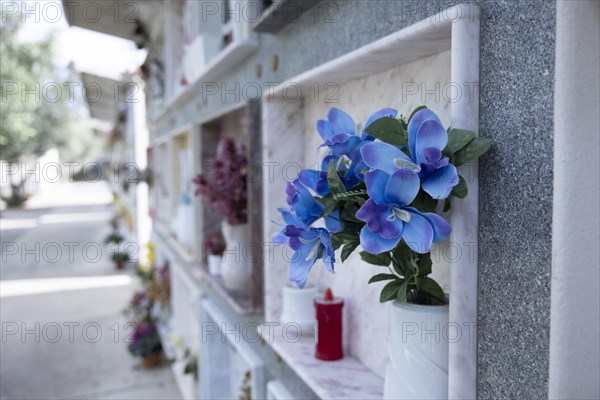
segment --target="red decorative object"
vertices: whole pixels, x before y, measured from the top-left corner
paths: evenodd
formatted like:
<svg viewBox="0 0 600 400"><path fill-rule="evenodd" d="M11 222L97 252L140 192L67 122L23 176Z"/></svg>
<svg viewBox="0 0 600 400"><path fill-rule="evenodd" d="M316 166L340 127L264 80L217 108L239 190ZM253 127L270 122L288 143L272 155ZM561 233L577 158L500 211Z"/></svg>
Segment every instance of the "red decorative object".
<svg viewBox="0 0 600 400"><path fill-rule="evenodd" d="M330 288L325 291L323 299L318 298L314 300L317 322L317 329L316 358L325 361L333 361L343 358L343 333L342 329L343 323L342 311L344 304L343 299L334 297Z"/></svg>

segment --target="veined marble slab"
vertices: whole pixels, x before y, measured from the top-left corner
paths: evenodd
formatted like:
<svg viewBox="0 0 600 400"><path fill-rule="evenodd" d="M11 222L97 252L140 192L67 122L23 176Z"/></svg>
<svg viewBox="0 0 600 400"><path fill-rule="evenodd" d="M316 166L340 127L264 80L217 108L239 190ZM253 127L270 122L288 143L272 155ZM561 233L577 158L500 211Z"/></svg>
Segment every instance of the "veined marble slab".
<svg viewBox="0 0 600 400"><path fill-rule="evenodd" d="M295 329L289 329L290 333L284 336L283 326L264 327L260 331L262 337L273 349L321 399L355 399L360 400L379 399L383 398L383 379L374 373L356 359L349 356L337 361L322 361L315 358L315 338L311 336L304 336L298 339L294 338Z"/></svg>

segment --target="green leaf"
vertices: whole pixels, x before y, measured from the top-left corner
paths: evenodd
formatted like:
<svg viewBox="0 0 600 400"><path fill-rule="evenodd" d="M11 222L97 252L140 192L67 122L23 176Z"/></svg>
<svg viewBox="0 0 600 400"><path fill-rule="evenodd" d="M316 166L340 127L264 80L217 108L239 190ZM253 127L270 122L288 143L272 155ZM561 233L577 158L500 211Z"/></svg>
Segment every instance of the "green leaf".
<svg viewBox="0 0 600 400"><path fill-rule="evenodd" d="M372 254L366 251L362 251L360 254L362 260L370 264L386 267L390 265L391 260L391 256L387 253L376 254Z"/></svg>
<svg viewBox="0 0 600 400"><path fill-rule="evenodd" d="M330 214L340 207L339 206L338 202L334 201L332 201L326 205L325 206L323 210L323 214L326 215Z"/></svg>
<svg viewBox="0 0 600 400"><path fill-rule="evenodd" d="M388 274L382 273L383 274L378 274L373 276L369 281L368 284L388 280L394 280L399 278L397 276L392 274Z"/></svg>
<svg viewBox="0 0 600 400"><path fill-rule="evenodd" d="M355 202L351 201L347 201L341 211L340 216L341 219L346 222L350 222L352 223L356 222L360 223L363 221L361 221L356 218L356 214L359 208L359 207Z"/></svg>
<svg viewBox="0 0 600 400"><path fill-rule="evenodd" d="M415 208L421 212L434 212L438 205L438 201L432 198L431 196L421 189L420 189L417 195L411 204L411 206Z"/></svg>
<svg viewBox="0 0 600 400"><path fill-rule="evenodd" d="M459 181L457 185L453 188L450 194L452 196L462 199L466 197L468 193L468 186L465 179L461 176L459 174Z"/></svg>
<svg viewBox="0 0 600 400"><path fill-rule="evenodd" d="M408 122L410 122L410 121L414 115L414 114L423 109L426 109L427 107L423 105L414 109L410 115L408 119Z"/></svg>
<svg viewBox="0 0 600 400"><path fill-rule="evenodd" d="M454 155L454 165L459 166L471 161L478 159L482 155L489 150L489 149L494 142L491 139L483 137L476 137L470 141L470 142L457 152Z"/></svg>
<svg viewBox="0 0 600 400"><path fill-rule="evenodd" d="M346 244L351 243L357 241L357 237L349 233L343 232L339 232L341 233L337 233L333 234L333 238L334 237L341 241L341 243Z"/></svg>
<svg viewBox="0 0 600 400"><path fill-rule="evenodd" d="M401 122L394 118L388 117L383 117L371 123L365 130L365 132L374 137L390 144L401 147L407 145L407 135Z"/></svg>
<svg viewBox="0 0 600 400"><path fill-rule="evenodd" d="M410 249L407 244L402 240L393 251L394 261L394 266L401 270L401 275L405 276L409 275L410 271L413 267L412 266L412 260L417 257L417 253Z"/></svg>
<svg viewBox="0 0 600 400"><path fill-rule="evenodd" d="M342 193L346 191L344 186L338 174L334 164L334 160L330 160L327 173L327 179L328 183L331 193L335 195L335 194Z"/></svg>
<svg viewBox="0 0 600 400"><path fill-rule="evenodd" d="M332 246L334 250L337 250L339 247L343 245L343 241L337 236L336 235L332 235L331 238Z"/></svg>
<svg viewBox="0 0 600 400"><path fill-rule="evenodd" d="M444 203L443 210L443 212L448 212L451 208L451 202L450 198L446 198Z"/></svg>
<svg viewBox="0 0 600 400"><path fill-rule="evenodd" d="M420 277L424 277L428 275L432 272L432 262L430 253L426 253L421 255L418 264L418 276Z"/></svg>
<svg viewBox="0 0 600 400"><path fill-rule="evenodd" d="M477 136L476 132L466 130L458 129L450 129L448 132L448 144L443 150L442 154L447 157L448 157L456 152L461 149Z"/></svg>
<svg viewBox="0 0 600 400"><path fill-rule="evenodd" d="M341 257L341 261L344 262L356 248L359 244L358 240L345 245L342 250Z"/></svg>
<svg viewBox="0 0 600 400"><path fill-rule="evenodd" d="M380 298L380 302L382 303L393 300L398 296L398 291L403 284L404 284L404 280L395 280L385 285L381 292Z"/></svg>
<svg viewBox="0 0 600 400"><path fill-rule="evenodd" d="M444 293L442 289L436 281L430 278L426 277L418 277L417 280L417 287L420 292L427 296L435 299L439 301L444 303L446 302Z"/></svg>
<svg viewBox="0 0 600 400"><path fill-rule="evenodd" d="M402 302L407 302L407 297L409 286L409 285L406 280L404 280L398 289L397 296L397 300L398 300Z"/></svg>

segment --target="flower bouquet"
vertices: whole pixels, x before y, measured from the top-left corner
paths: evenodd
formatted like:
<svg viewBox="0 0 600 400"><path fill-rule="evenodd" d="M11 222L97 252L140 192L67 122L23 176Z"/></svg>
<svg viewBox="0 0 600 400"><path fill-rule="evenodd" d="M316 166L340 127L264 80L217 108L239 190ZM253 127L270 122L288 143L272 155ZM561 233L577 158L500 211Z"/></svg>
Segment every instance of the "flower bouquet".
<svg viewBox="0 0 600 400"><path fill-rule="evenodd" d="M211 170L197 176L193 181L198 187L195 194L203 196L205 203L217 213L223 219L222 231L227 247L222 262L221 275L225 286L231 290L247 290L250 272L250 268L241 253L248 240L247 209L247 176L248 166L246 154L246 148L244 144L237 146L234 140L230 137L224 137L219 141L217 155L209 162L212 166Z"/></svg>
<svg viewBox="0 0 600 400"><path fill-rule="evenodd" d="M124 269L126 263L131 261L131 257L127 251L123 250L117 250L111 254L111 259L115 265L116 270L120 270Z"/></svg>
<svg viewBox="0 0 600 400"><path fill-rule="evenodd" d="M310 270L318 259L322 260L329 271L334 272L336 257L335 251L341 248L340 258L343 263L359 246L364 250L360 252L361 258L368 263L388 268L386 272L373 276L369 282L390 281L382 288L380 302L395 300L418 304L445 304L447 300L440 285L429 277L432 266L430 251L433 243L446 240L451 232L451 225L437 212L450 210L452 198L463 198L467 196L467 183L455 168L476 159L487 151L493 142L489 139L478 136L474 132L454 128L446 130L434 112L422 106L418 108L408 117L397 118L397 111L390 108L380 110L370 116L362 128L348 114L337 108L330 109L327 119L317 121L317 129L329 152L322 162L320 170L304 169L286 188L288 208L279 208L284 221L283 229L272 237L275 242L288 244L295 252L291 259L290 280L304 288Z"/></svg>
<svg viewBox="0 0 600 400"><path fill-rule="evenodd" d="M205 203L218 214L225 221L231 225L245 224L247 220L247 167L246 146L242 144L237 146L233 138L226 136L219 141L217 155L208 162L211 168L202 174L197 175L192 181L198 186L194 194L202 196Z"/></svg>
<svg viewBox="0 0 600 400"><path fill-rule="evenodd" d="M162 307L165 307L169 305L171 296L171 284L169 263L165 262L162 267L154 269L151 279L146 284L146 290L149 297L151 299Z"/></svg>
<svg viewBox="0 0 600 400"><path fill-rule="evenodd" d="M340 249L342 263L360 246L362 259L368 263L387 268L386 272L375 274L368 283L387 281L381 292L380 302L392 301L390 327L389 362L385 372L384 399L409 398L447 398L448 364L448 342L431 335L420 340L406 337L403 328L407 322L430 332L448 325L448 299L439 284L428 276L432 271L431 249L433 243L446 240L451 232L451 226L438 212L450 210L452 198L465 198L468 190L466 180L459 175L456 167L477 159L489 149L493 141L477 136L474 132L458 129L445 129L437 115L426 107L419 107L407 118L397 118L397 110L385 108L370 116L363 128L344 112L335 108L330 109L327 120L317 121L317 129L329 151L319 170L303 169L294 181L288 183L286 190L288 208L280 208L284 223L283 229L273 236L274 243L287 243L295 252L291 260L290 279L300 287L305 287L309 272L317 260L321 258L329 272L334 272L336 250Z"/></svg>
<svg viewBox="0 0 600 400"><path fill-rule="evenodd" d="M220 274L220 268L221 264L222 256L225 250L225 244L220 236L215 235L208 238L204 241L204 246L207 257L209 272L212 275L216 275Z"/></svg>
<svg viewBox="0 0 600 400"><path fill-rule="evenodd" d="M162 347L159 334L156 326L154 322L150 320L141 320L136 326L132 335L128 348L131 354L138 357L142 357L143 366L146 368L151 368L157 366L160 362L161 353Z"/></svg>

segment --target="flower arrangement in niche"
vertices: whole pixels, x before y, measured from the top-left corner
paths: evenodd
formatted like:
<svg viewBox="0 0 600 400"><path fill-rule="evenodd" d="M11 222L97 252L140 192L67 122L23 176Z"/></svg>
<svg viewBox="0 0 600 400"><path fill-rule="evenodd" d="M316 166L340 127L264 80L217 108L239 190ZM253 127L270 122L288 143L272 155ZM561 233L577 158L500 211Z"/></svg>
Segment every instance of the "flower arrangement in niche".
<svg viewBox="0 0 600 400"><path fill-rule="evenodd" d="M214 235L206 239L205 239L203 243L207 253L211 255L218 255L218 256L222 255L225 250L225 244L223 240L220 236Z"/></svg>
<svg viewBox="0 0 600 400"><path fill-rule="evenodd" d="M247 222L247 164L246 147L243 143L238 146L232 138L225 136L219 142L216 156L207 163L204 173L197 176L193 181L198 186L195 194L203 196L205 203L222 217L229 225L239 225Z"/></svg>
<svg viewBox="0 0 600 400"><path fill-rule="evenodd" d="M140 357L148 357L156 353L160 352L162 348L160 338L156 324L152 321L140 321L135 327L131 337L131 341L128 346L128 349L132 355Z"/></svg>
<svg viewBox="0 0 600 400"><path fill-rule="evenodd" d="M369 263L388 268L388 272L374 275L369 282L389 281L382 289L380 302L396 300L421 304L444 304L446 300L442 288L429 276L432 265L430 253L433 243L446 240L452 231L449 223L436 213L443 200L443 211L449 211L452 197L460 199L466 197L468 188L465 179L458 174L456 167L477 159L489 149L493 142L470 131L454 128L446 130L434 112L423 106L416 109L407 119L388 107L372 114L363 127L340 109L330 108L326 120L317 121L317 129L329 153L324 159L319 170L303 169L294 181L288 183L286 189L288 208L278 209L284 221L283 229L272 237L274 242L288 244L295 252L291 259L290 280L296 282L299 287L305 287L309 271L320 258L330 272L334 272L336 250L341 249L340 256L342 263L361 245L361 259Z"/></svg>

